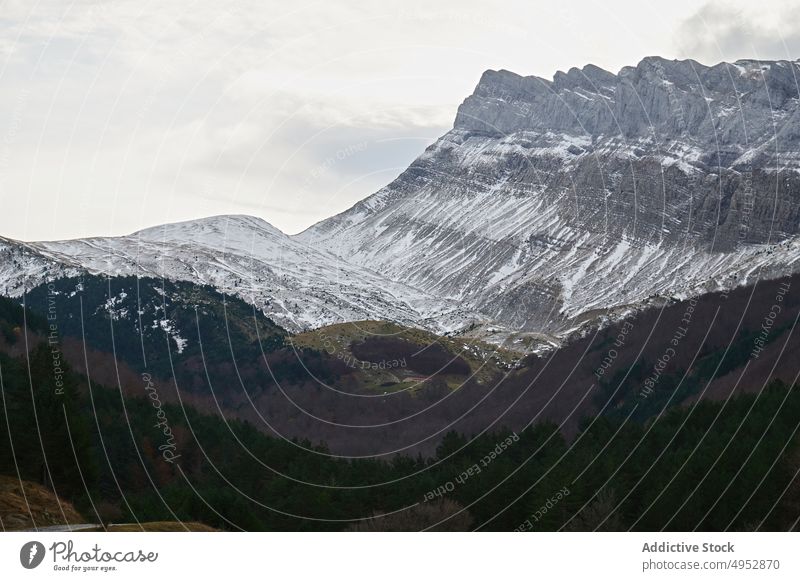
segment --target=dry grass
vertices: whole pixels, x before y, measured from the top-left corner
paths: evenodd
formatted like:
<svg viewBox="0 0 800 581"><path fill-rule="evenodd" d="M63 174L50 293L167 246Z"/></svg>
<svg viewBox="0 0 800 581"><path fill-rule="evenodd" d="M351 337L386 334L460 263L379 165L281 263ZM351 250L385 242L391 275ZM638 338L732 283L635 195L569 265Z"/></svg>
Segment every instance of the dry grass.
<svg viewBox="0 0 800 581"><path fill-rule="evenodd" d="M368 320L336 324L292 336L291 341L297 348L309 348L335 355L342 354L351 357L350 345L355 341L361 341L371 336L390 336L423 346L438 343L450 352L463 358L469 365L478 380L487 379L491 376L508 369L520 359L520 354L509 350L491 345L475 339L455 337L444 337L422 329L407 327L392 322ZM386 381L383 376L375 381Z"/></svg>
<svg viewBox="0 0 800 581"><path fill-rule="evenodd" d="M105 528L89 529L83 532L99 532L104 530L107 532L216 532L218 530L204 524L196 522L185 522L162 521L158 522L150 522L138 524L130 524L110 525Z"/></svg>
<svg viewBox="0 0 800 581"><path fill-rule="evenodd" d="M59 498L50 490L44 486L27 481L21 481L16 478L5 476L0 476L0 528L5 531L21 530L61 525L78 524L86 522L85 518L81 516L72 504Z"/></svg>
<svg viewBox="0 0 800 581"><path fill-rule="evenodd" d="M78 525L87 523L87 519L80 514L70 502L60 499L50 490L42 485L6 476L0 476L0 531L15 531L66 525ZM136 524L124 524L93 528L81 529L81 531L96 532L216 532L214 528L198 522L178 522L165 521Z"/></svg>

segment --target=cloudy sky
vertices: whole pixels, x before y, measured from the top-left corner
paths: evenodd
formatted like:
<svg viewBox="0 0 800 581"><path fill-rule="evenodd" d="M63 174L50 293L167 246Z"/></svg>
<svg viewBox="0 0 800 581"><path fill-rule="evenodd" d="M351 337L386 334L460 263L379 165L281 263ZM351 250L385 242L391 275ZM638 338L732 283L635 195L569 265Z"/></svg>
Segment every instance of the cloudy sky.
<svg viewBox="0 0 800 581"><path fill-rule="evenodd" d="M322 1L292 0L187 1L111 0L15 0L3 2L0 17L0 236L29 240L123 234L154 224L225 213L245 213L260 216L288 233L296 233L320 219L343 210L390 181L433 140L451 127L458 104L472 91L483 70L502 68L551 78L554 72L591 62L615 72L647 55L695 59L707 64L740 58L800 58L800 11L780 0L707 2L483 0Z"/></svg>

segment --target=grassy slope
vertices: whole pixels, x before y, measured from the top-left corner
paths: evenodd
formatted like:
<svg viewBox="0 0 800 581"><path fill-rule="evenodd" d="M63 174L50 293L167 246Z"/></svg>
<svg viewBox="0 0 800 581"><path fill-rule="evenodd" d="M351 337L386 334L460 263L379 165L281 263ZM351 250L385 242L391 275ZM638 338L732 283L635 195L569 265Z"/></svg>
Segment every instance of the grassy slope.
<svg viewBox="0 0 800 581"><path fill-rule="evenodd" d="M60 525L77 524L87 522L70 502L60 499L44 486L12 477L0 475L0 523L4 531L20 530Z"/></svg>
<svg viewBox="0 0 800 581"><path fill-rule="evenodd" d="M519 354L475 340L439 336L431 332L384 321L356 321L358 322L336 324L312 331L291 336L291 342L295 347L315 349L346 361L355 361L358 368L361 363L352 353L351 344L375 337L390 337L416 344L422 349L430 345L439 344L454 356L460 357L467 362L475 379L482 382L510 369L518 362ZM388 382L400 381L418 375L398 368L384 371L371 369L362 370L366 387L385 388ZM452 377L444 377L451 386L459 385L464 378Z"/></svg>

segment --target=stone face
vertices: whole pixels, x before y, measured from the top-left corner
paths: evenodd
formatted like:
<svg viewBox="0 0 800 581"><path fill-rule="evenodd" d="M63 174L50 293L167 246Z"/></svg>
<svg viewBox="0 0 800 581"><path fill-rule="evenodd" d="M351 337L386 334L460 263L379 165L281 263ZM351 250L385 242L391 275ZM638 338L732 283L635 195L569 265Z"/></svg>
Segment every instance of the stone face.
<svg viewBox="0 0 800 581"><path fill-rule="evenodd" d="M788 61L744 61L707 67L690 60L676 62L650 56L634 67L625 67L617 76L591 66L556 74L553 82L533 77L523 78L504 71L485 73L476 90L461 106L453 130L505 138L530 132L526 142L550 147L579 138L591 143L590 147L567 146L567 151L577 157L557 168L529 156L530 166L545 165L549 176L548 190L575 186L579 204L598 211L597 185L610 182L613 200L624 205L611 226L635 237L650 236L660 217L683 226L674 232L696 235L719 249L731 249L738 242L764 243L788 238L799 231L797 193L800 180L800 115L798 83L800 64ZM640 232L631 232L628 222L632 213L630 195L637 190ZM677 164L679 171L668 171Z"/></svg>
<svg viewBox="0 0 800 581"><path fill-rule="evenodd" d="M649 57L615 75L592 65L556 73L552 81L502 70L484 72L473 94L460 105L453 129L436 142L395 181L341 215L325 220L298 236L309 244L333 249L343 257L399 281L457 301L512 329L560 334L589 312L605 312L659 295L685 295L740 284L756 277L793 271L798 263L796 237L800 228L800 124L797 62L740 61L708 67L695 62Z"/></svg>
<svg viewBox="0 0 800 581"><path fill-rule="evenodd" d="M732 144L742 153L775 140L774 121L781 129L797 111L799 65L795 61L741 61L708 67L691 60L677 61L648 56L635 67L626 67L616 76L593 65L556 73L553 81L532 77L523 77L507 71L487 71L482 77L475 91L460 107L454 129L504 135L522 131L549 132L608 139L613 137L650 140L652 147L670 140L689 142L704 150L714 150L721 144ZM797 136L786 133L783 151L797 151Z"/></svg>

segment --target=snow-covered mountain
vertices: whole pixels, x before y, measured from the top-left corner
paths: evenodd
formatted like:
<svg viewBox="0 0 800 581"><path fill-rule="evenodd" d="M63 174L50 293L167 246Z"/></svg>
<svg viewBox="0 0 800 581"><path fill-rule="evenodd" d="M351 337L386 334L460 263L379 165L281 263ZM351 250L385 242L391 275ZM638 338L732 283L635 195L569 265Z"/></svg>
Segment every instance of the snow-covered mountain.
<svg viewBox="0 0 800 581"><path fill-rule="evenodd" d="M5 294L17 296L47 280L78 275L82 272L115 276L145 276L210 285L223 292L237 296L254 305L287 330L297 331L339 322L369 319L388 319L412 325L425 324L440 332L446 324L458 325L469 314L457 305L380 276L363 267L353 265L331 254L293 239L259 218L231 215L165 225L140 231L129 236L29 243L0 240L0 274L5 282Z"/></svg>
<svg viewBox="0 0 800 581"><path fill-rule="evenodd" d="M800 115L797 62L744 61L707 67L695 62L648 58L616 75L593 66L557 73L552 81L489 70L459 109L453 130L444 135L391 184L347 211L313 226L297 237L312 246L323 247L391 278L444 298L456 300L511 329L563 334L581 320L657 296L687 296L793 271L800 267Z"/></svg>
<svg viewBox="0 0 800 581"><path fill-rule="evenodd" d="M800 270L800 63L787 61L744 61L707 67L693 61L673 61L652 57L614 74L591 65L555 75L553 81L488 70L458 111L453 129L431 146L394 182L342 213L290 238L259 218L226 216L152 228L125 237L25 244L0 238L0 269L6 294L17 296L46 280L80 273L155 276L210 285L247 300L290 331L361 319L385 319L442 332L474 328L499 340L519 332L559 337L598 317L617 316L658 297L686 297Z"/></svg>

